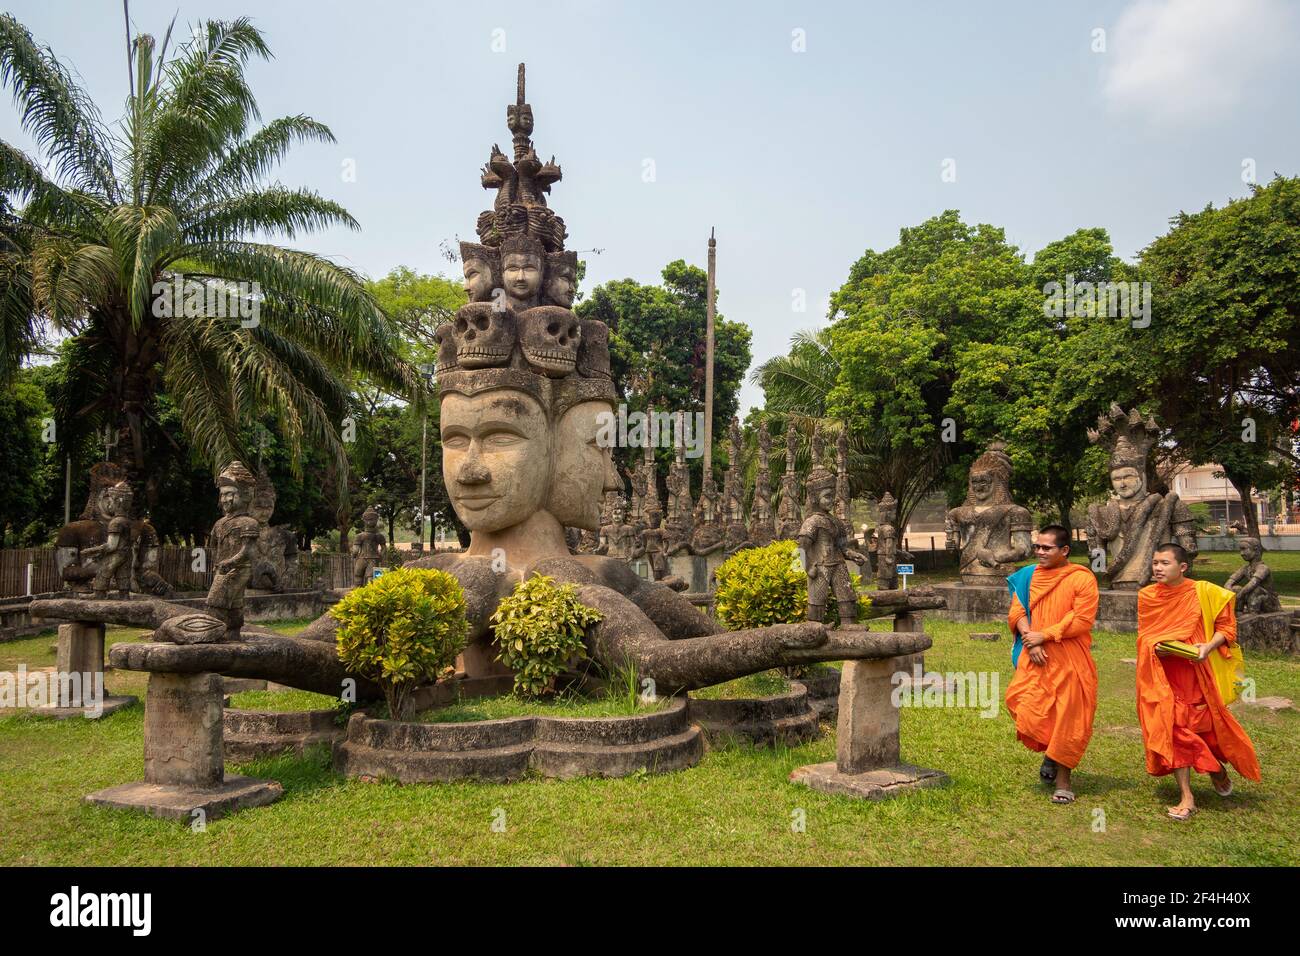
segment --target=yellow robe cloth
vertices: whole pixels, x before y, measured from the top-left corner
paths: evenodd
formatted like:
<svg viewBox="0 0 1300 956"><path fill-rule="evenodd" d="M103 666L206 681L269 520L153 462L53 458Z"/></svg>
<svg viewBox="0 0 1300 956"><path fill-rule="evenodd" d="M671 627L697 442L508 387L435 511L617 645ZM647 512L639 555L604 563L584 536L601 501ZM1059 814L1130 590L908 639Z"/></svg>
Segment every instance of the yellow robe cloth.
<svg viewBox="0 0 1300 956"><path fill-rule="evenodd" d="M1157 582L1138 591L1138 618L1137 711L1143 733L1148 773L1161 776L1184 766L1208 773L1217 772L1225 760L1247 779L1260 780L1260 769L1254 747L1244 729L1224 704L1210 661L1192 661L1156 654L1156 645L1163 641L1183 641L1192 645L1208 643L1215 630L1225 635L1230 645L1236 642L1235 596L1210 583L1185 579L1173 588ZM1227 657L1226 646L1214 652ZM1211 620L1210 613L1216 606L1220 608Z"/></svg>
<svg viewBox="0 0 1300 956"><path fill-rule="evenodd" d="M1044 753L1060 765L1072 769L1078 765L1091 738L1097 701L1098 678L1091 652L1091 633L1098 607L1098 586L1094 575L1082 565L1068 563L1056 569L1035 568L1030 584L1030 617L1033 630L1043 632L1048 638L1043 647L1048 659L1044 665L1033 664L1027 649L1021 652L1017 667L1006 693L1006 704L1015 722L1017 736L1029 749ZM1014 635L1025 610L1014 593L1007 621Z"/></svg>

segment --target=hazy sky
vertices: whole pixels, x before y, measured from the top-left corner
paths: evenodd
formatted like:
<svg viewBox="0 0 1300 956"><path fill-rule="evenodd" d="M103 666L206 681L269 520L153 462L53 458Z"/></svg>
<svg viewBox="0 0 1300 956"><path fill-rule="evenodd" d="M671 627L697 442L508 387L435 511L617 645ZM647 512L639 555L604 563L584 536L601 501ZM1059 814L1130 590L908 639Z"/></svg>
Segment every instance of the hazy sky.
<svg viewBox="0 0 1300 956"><path fill-rule="evenodd" d="M704 266L709 227L717 227L719 310L753 328L755 363L784 350L792 331L824 324L825 300L864 249L892 246L900 229L953 207L969 222L993 222L1028 254L1080 227L1105 226L1119 254L1130 259L1178 213L1246 194L1242 164L1252 162L1259 180L1300 173L1300 4L1290 0L1107 0L1100 2L651 2L430 2L301 0L130 0L136 28L160 36L175 12L179 34L204 17L253 16L276 57L252 69L264 119L305 112L333 128L338 144L300 146L278 173L283 184L310 187L345 204L363 228L301 238L298 244L378 277L397 264L460 275L441 255L440 243L474 238L474 220L493 198L477 182L493 142L509 151L504 107L514 99L516 63L526 61L538 153L564 167L550 203L567 222L570 248L589 251L586 287L622 276L653 283L665 263L680 257ZM5 6L80 75L108 120L119 119L128 86L120 0L8 0ZM0 138L30 149L9 102L0 106ZM758 389L745 388L744 405L760 402Z"/></svg>

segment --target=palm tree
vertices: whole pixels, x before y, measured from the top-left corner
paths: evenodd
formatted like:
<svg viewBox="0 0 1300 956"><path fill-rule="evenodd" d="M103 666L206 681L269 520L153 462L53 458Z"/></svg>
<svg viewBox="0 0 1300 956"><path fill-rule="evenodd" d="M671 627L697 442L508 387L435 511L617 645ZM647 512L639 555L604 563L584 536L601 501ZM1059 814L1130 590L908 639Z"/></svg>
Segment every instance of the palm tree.
<svg viewBox="0 0 1300 956"><path fill-rule="evenodd" d="M12 16L0 15L0 84L12 93L24 127L46 159L44 165L5 142L0 145L0 377L8 380L49 334L67 338L61 349L69 373L59 412L65 439L85 427L107 428L119 436L115 454L154 502L158 491L145 478L150 449L165 440L156 415L156 397L161 390L172 396L190 445L213 466L246 453L245 427L269 414L297 459L305 442L328 451L340 473L345 473L344 422L353 407L351 383L361 379L422 402L420 375L400 356L398 331L354 273L322 257L265 241L264 237L292 237L334 225L359 228L343 207L310 191L268 182L268 175L295 142L334 142L328 127L302 114L278 119L252 130L261 118L244 72L250 59L271 57L261 34L247 19L205 22L169 58L170 26L160 48L149 34L128 35L129 94L125 116L110 129L66 68Z"/></svg>

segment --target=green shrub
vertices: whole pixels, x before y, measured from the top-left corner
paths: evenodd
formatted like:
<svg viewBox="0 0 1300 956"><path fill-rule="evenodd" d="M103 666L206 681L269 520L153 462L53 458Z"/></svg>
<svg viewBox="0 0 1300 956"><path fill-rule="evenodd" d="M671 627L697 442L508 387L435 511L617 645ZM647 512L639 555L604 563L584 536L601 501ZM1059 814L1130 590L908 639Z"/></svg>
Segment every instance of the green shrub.
<svg viewBox="0 0 1300 956"><path fill-rule="evenodd" d="M716 571L715 612L720 622L730 630L736 630L803 621L807 606L807 576L800 563L795 541L784 540L763 547L742 550L723 562Z"/></svg>
<svg viewBox="0 0 1300 956"><path fill-rule="evenodd" d="M511 595L501 601L491 619L500 651L498 659L514 671L515 693L536 696L554 692L556 678L570 661L586 657L585 634L588 627L602 619L601 613L578 602L574 584L557 585L552 578L535 573L531 578L516 585Z"/></svg>
<svg viewBox="0 0 1300 956"><path fill-rule="evenodd" d="M415 687L434 678L451 665L466 643L468 634L465 594L457 579L444 571L429 569L400 569L387 572L361 587L355 588L329 611L340 623L336 642L340 661L349 669L381 685L393 719L404 719L410 694Z"/></svg>

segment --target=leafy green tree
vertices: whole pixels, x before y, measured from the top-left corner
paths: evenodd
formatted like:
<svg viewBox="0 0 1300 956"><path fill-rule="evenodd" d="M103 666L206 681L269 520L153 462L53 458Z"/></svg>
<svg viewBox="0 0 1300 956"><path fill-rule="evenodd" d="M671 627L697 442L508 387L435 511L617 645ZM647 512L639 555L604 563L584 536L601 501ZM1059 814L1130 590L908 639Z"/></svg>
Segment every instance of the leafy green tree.
<svg viewBox="0 0 1300 956"><path fill-rule="evenodd" d="M398 331L353 272L321 257L258 239L263 235L292 237L330 226L358 227L343 207L310 191L266 182L271 170L295 142L333 142L329 128L305 115L284 117L252 129L261 117L245 71L250 60L270 58L262 34L246 19L204 22L194 37L168 56L171 28L159 46L149 34L129 38L130 92L125 115L112 131L69 71L11 15L0 16L0 83L13 95L25 130L35 139L52 172L9 144L0 143L0 191L6 198L0 256L6 294L0 298L0 372L11 376L39 340L42 322L69 335L71 374L57 407L61 433L70 438L80 429L109 427L121 433L117 455L153 505L159 501L159 483L145 470L164 438L158 419L157 394L171 394L177 419L196 454L210 466L250 452L242 441L243 428L266 411L292 451L320 446L340 473L347 468L340 426L350 407L349 382L359 375L401 395L420 396L420 378L400 354ZM182 277L197 283L206 299L173 294ZM222 317L238 306L256 316Z"/></svg>
<svg viewBox="0 0 1300 956"><path fill-rule="evenodd" d="M42 506L51 487L59 478L58 461L45 437L45 421L52 421L52 410L41 388L23 376L0 392L0 432L5 436L0 445L0 543L18 545L44 543Z"/></svg>
<svg viewBox="0 0 1300 956"><path fill-rule="evenodd" d="M1294 483L1300 468L1294 429L1300 414L1300 178L1278 177L1266 186L1254 185L1250 197L1174 217L1171 230L1145 249L1140 261L1142 277L1151 283L1153 301L1152 327L1128 332L1129 353L1149 370L1152 396L1158 416L1169 426L1180 450L1193 464L1217 463L1246 504L1252 493ZM1244 509L1250 534L1259 535L1256 512L1249 505Z"/></svg>

